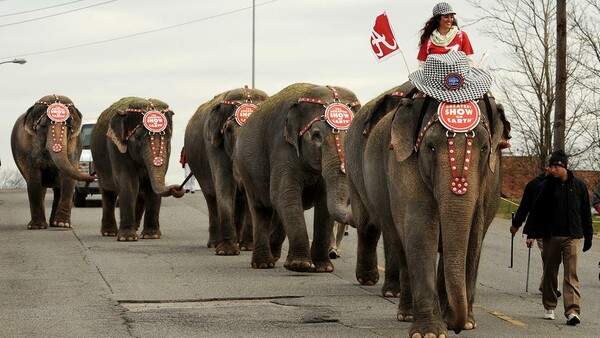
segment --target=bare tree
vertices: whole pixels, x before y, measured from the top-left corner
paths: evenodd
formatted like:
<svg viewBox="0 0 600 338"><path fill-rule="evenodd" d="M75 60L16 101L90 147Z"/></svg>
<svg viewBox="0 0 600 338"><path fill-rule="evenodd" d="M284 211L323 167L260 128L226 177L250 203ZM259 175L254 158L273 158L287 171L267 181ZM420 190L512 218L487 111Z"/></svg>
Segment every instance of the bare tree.
<svg viewBox="0 0 600 338"><path fill-rule="evenodd" d="M514 154L537 157L540 172L545 167L547 158L552 150L553 114L555 106L556 64L556 2L552 0L507 0L500 2L492 2L486 1L483 5L481 0L468 0L482 15L476 20L470 20L469 25L475 25L485 35L503 44L505 60L501 66L491 67L499 93L513 127L513 146L510 151ZM567 35L567 100L565 140L565 151L570 154L574 167L590 169L597 166L597 162L589 161L597 152L600 138L597 103L598 92L598 78L590 76L590 69L583 66L581 61L590 56L582 40L571 28ZM583 7L570 0L568 7L570 28L575 22L574 17L581 18ZM593 3L599 0L585 0Z"/></svg>

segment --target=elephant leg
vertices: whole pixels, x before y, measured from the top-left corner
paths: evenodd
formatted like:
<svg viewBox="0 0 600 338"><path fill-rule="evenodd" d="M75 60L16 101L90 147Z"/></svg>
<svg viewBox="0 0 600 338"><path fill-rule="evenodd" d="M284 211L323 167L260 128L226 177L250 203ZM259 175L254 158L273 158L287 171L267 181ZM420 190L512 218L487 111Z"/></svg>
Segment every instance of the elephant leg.
<svg viewBox="0 0 600 338"><path fill-rule="evenodd" d="M138 241L137 228L135 217L135 207L139 191L139 180L132 178L127 178L120 181L119 193L120 225L117 234L117 241Z"/></svg>
<svg viewBox="0 0 600 338"><path fill-rule="evenodd" d="M117 224L115 216L115 208L116 204L117 196L116 192L112 191L108 191L104 189L101 189L102 201L102 209L101 232L102 236L106 236L115 237L118 231Z"/></svg>
<svg viewBox="0 0 600 338"><path fill-rule="evenodd" d="M135 215L136 231L139 230L142 220L142 218L146 209L146 203L143 192L137 195L139 196L138 197L136 202Z"/></svg>
<svg viewBox="0 0 600 338"><path fill-rule="evenodd" d="M210 194L206 193L203 188L202 191L206 201L209 217L209 238L207 242L207 248L216 248L219 236L219 218L218 214L217 201L215 196Z"/></svg>
<svg viewBox="0 0 600 338"><path fill-rule="evenodd" d="M159 220L160 210L162 200L161 196L157 195L152 190L152 188L149 184L144 190L144 196L143 200L145 213L144 214L144 226L140 236L143 239L161 239L161 233ZM136 209L138 208L136 204Z"/></svg>
<svg viewBox="0 0 600 338"><path fill-rule="evenodd" d="M334 271L334 266L329 257L329 253L330 241L333 235L333 231L334 221L329 214L326 204L324 199L315 204L314 211L314 218L313 239L311 247L311 257L315 268L315 272L330 272Z"/></svg>
<svg viewBox="0 0 600 338"><path fill-rule="evenodd" d="M258 207L254 205L252 201L248 199L250 212L252 216L254 248L252 255L252 259L251 263L253 268L260 269L273 268L275 265L276 259L273 257L270 246L269 226L273 215L273 210L266 207Z"/></svg>
<svg viewBox="0 0 600 338"><path fill-rule="evenodd" d="M29 177L27 181L27 189L30 209L31 219L27 227L32 230L37 229L44 229L48 228L48 223L46 222L45 211L45 200L46 188L42 186L41 181L41 177L37 177L38 175L35 177Z"/></svg>
<svg viewBox="0 0 600 338"><path fill-rule="evenodd" d="M382 295L385 297L400 297L400 280L399 261L401 244L396 231L385 225L382 230L383 238L385 261L385 279L382 288Z"/></svg>
<svg viewBox="0 0 600 338"><path fill-rule="evenodd" d="M236 231L239 244L240 251L253 251L252 225L251 220L245 196L239 189L236 193L236 197L235 214L234 218L236 227Z"/></svg>
<svg viewBox="0 0 600 338"><path fill-rule="evenodd" d="M377 244L381 235L381 231L378 226L371 223L357 225L357 259L355 272L357 280L361 285L375 285L379 280L379 276L377 254Z"/></svg>
<svg viewBox="0 0 600 338"><path fill-rule="evenodd" d="M71 214L73 203L73 195L76 183L76 181L70 178L61 178L61 183L60 181L61 188L57 189L58 188L53 189L54 193L53 210L50 222L50 226L68 228L72 227Z"/></svg>
<svg viewBox="0 0 600 338"><path fill-rule="evenodd" d="M306 227L302 202L300 198L302 192L298 191L287 194L287 202L284 207L276 209L288 238L289 246L288 255L284 263L284 267L289 270L296 271L314 271L315 267L311 259L308 233ZM325 238L327 241L327 249L329 236ZM328 251L324 249L326 257ZM279 201L285 200L282 197ZM317 214L314 218L317 219Z"/></svg>
<svg viewBox="0 0 600 338"><path fill-rule="evenodd" d="M286 238L286 234L283 225L280 220L278 216L274 213L270 223L270 244L271 252L273 256L276 261L280 259L281 257L282 246Z"/></svg>
<svg viewBox="0 0 600 338"><path fill-rule="evenodd" d="M219 218L220 234L215 251L217 255L239 255L240 251L238 245L238 240L236 228L234 223L235 203L235 187L233 183L233 178L228 179L218 176L216 184L219 203L217 204Z"/></svg>
<svg viewBox="0 0 600 338"><path fill-rule="evenodd" d="M399 270L400 286L399 303L397 317L398 321L404 321L409 322L413 321L414 316L413 305L413 301L411 287L409 280L409 274L407 265L406 256L403 245L398 238L399 244L397 248L398 270Z"/></svg>
<svg viewBox="0 0 600 338"><path fill-rule="evenodd" d="M404 226L404 239L403 243L407 254L406 259L413 300L413 310L414 314L413 322L408 335L412 337L416 335L438 337L442 335L448 336L448 327L442 317L436 284L436 278L435 273L438 249L439 227L438 223L425 213L418 218L412 218L423 220L416 223Z"/></svg>
<svg viewBox="0 0 600 338"><path fill-rule="evenodd" d="M61 190L58 188L52 188L53 194L53 198L51 210L49 219L49 223L50 227L57 227L56 220L56 215L60 198L61 194Z"/></svg>

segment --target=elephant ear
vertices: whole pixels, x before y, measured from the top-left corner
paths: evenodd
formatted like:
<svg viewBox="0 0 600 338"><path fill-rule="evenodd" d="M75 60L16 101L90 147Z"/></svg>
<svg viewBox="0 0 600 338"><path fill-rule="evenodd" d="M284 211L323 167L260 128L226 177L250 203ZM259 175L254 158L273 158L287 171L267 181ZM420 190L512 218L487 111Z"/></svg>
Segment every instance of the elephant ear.
<svg viewBox="0 0 600 338"><path fill-rule="evenodd" d="M125 121L128 113L120 110L110 119L107 135L115 145L121 153L127 153L127 136L128 132L125 126L126 126Z"/></svg>
<svg viewBox="0 0 600 338"><path fill-rule="evenodd" d="M399 97L389 94L385 94L376 99L372 106L368 107L366 111L366 118L364 124L363 135L369 135L373 127L389 112L397 107L400 101Z"/></svg>
<svg viewBox="0 0 600 338"><path fill-rule="evenodd" d="M496 103L495 106L496 114L491 114L492 118L500 121L502 123L495 123L492 132L492 140L491 149L495 152L500 152L501 150L499 147L501 141L506 141L511 138L511 129L510 122L506 119L505 112L504 108L502 104ZM489 160L489 167L492 172L494 172L499 155L492 153ZM490 109L490 106L487 106L486 109Z"/></svg>
<svg viewBox="0 0 600 338"><path fill-rule="evenodd" d="M285 123L284 134L285 140L289 143L294 146L294 147L299 158L300 156L300 152L299 133L301 128L300 123L300 115L298 112L298 103L293 103L288 111L287 116Z"/></svg>
<svg viewBox="0 0 600 338"><path fill-rule="evenodd" d="M35 111L36 105L32 106L26 111L25 116L23 120L24 128L28 134L32 135L36 135L36 130L35 132L36 126L35 125L39 119L39 114L40 113L36 114L36 109Z"/></svg>
<svg viewBox="0 0 600 338"><path fill-rule="evenodd" d="M72 116L70 120L71 126L70 126L73 131L69 138L73 138L78 137L81 131L81 127L82 115L80 111L74 106L72 106L72 109L70 109Z"/></svg>
<svg viewBox="0 0 600 338"><path fill-rule="evenodd" d="M219 103L212 107L212 109L209 114L204 131L206 140L210 143L213 148L219 148L223 142L223 136L221 132L222 127L224 123L224 118L220 112L223 105Z"/></svg>
<svg viewBox="0 0 600 338"><path fill-rule="evenodd" d="M421 110L426 108L429 103L427 99L402 99L400 106L394 111L394 116L391 125L391 138L390 145L395 153L396 159L399 163L405 160L413 153L418 133L418 130L421 126L423 119L420 115Z"/></svg>

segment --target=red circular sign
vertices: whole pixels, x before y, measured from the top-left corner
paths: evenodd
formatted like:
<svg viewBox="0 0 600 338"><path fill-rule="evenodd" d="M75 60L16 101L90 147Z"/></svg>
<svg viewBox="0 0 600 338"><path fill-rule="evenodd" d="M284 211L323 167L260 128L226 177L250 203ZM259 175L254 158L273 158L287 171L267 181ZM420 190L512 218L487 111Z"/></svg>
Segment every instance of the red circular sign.
<svg viewBox="0 0 600 338"><path fill-rule="evenodd" d="M241 126L245 123L246 119L254 112L257 107L256 105L249 103L248 103L240 105L236 110L235 113L235 119L237 123Z"/></svg>
<svg viewBox="0 0 600 338"><path fill-rule="evenodd" d="M443 126L453 132L466 132L475 128L478 124L480 122L481 114L479 107L473 100L465 103L456 103L442 102L438 108L438 117Z"/></svg>
<svg viewBox="0 0 600 338"><path fill-rule="evenodd" d="M65 122L70 116L69 110L68 109L64 104L60 103L53 103L48 106L47 110L47 114L50 119L55 122L60 123Z"/></svg>
<svg viewBox="0 0 600 338"><path fill-rule="evenodd" d="M332 103L327 106L325 112L325 117L329 125L335 129L342 130L347 130L349 127L353 119L353 113L350 108L346 105L341 103Z"/></svg>
<svg viewBox="0 0 600 338"><path fill-rule="evenodd" d="M143 119L143 123L147 130L151 132L157 132L155 133L161 132L165 130L167 126L167 120L165 115L158 111L155 110L145 113Z"/></svg>

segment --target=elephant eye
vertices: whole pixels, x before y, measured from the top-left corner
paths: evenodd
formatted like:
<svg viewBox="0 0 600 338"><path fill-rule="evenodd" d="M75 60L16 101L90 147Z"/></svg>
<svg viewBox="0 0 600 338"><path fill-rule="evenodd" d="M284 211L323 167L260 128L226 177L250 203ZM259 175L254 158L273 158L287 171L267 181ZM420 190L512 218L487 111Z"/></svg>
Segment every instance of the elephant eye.
<svg viewBox="0 0 600 338"><path fill-rule="evenodd" d="M311 133L311 139L315 142L321 142L322 140L322 134L320 130L316 129L317 130L313 130L315 131Z"/></svg>
<svg viewBox="0 0 600 338"><path fill-rule="evenodd" d="M434 148L433 144L427 143L426 146L427 149L432 152L435 152L435 146Z"/></svg>

